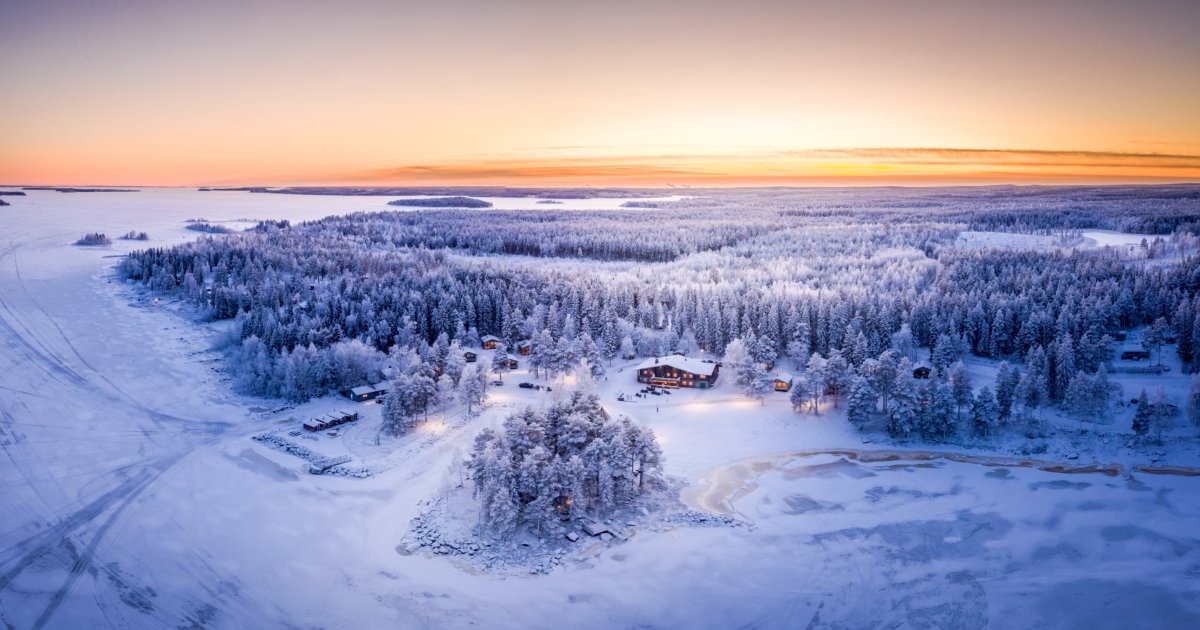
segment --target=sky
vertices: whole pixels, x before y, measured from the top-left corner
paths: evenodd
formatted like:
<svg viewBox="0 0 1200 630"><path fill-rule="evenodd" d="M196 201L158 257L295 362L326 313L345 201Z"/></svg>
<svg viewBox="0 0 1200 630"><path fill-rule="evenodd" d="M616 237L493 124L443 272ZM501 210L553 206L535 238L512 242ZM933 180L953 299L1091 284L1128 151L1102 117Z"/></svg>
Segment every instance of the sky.
<svg viewBox="0 0 1200 630"><path fill-rule="evenodd" d="M642 186L1196 182L1200 171L1200 0L845 1L695 0L576 2L549 0L342 1L0 0L0 183L31 185L633 185Z"/></svg>

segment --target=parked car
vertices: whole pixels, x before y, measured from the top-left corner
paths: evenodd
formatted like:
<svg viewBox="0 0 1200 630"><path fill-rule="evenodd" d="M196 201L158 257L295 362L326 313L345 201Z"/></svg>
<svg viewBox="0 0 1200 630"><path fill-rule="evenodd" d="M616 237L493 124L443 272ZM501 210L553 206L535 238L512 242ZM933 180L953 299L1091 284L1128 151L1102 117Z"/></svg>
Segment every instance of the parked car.
<svg viewBox="0 0 1200 630"><path fill-rule="evenodd" d="M491 383L492 386L503 386L504 382L501 380L493 380Z"/></svg>
<svg viewBox="0 0 1200 630"><path fill-rule="evenodd" d="M521 382L518 386L519 388L532 389L535 387L533 383L527 382Z"/></svg>

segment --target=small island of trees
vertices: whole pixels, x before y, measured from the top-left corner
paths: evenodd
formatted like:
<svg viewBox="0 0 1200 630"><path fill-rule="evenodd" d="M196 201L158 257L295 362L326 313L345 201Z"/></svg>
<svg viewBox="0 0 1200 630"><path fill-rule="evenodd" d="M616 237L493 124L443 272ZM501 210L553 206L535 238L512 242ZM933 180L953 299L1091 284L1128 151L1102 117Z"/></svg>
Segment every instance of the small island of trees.
<svg viewBox="0 0 1200 630"><path fill-rule="evenodd" d="M88 233L83 236L74 243L76 246L105 246L111 244L111 239L103 233L97 233Z"/></svg>
<svg viewBox="0 0 1200 630"><path fill-rule="evenodd" d="M388 202L389 206L406 207L439 208L492 208L492 203L471 197L457 196L448 197L423 198L407 199L400 199Z"/></svg>

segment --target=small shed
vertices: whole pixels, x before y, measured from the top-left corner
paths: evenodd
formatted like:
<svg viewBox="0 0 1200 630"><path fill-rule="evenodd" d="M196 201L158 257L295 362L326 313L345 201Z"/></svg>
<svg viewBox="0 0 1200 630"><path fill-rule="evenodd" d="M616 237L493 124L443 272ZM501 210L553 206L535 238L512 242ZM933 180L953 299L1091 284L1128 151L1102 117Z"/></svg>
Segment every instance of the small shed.
<svg viewBox="0 0 1200 630"><path fill-rule="evenodd" d="M517 343L517 350L520 355L527 356L531 354L532 348L532 343L528 340L523 340Z"/></svg>
<svg viewBox="0 0 1200 630"><path fill-rule="evenodd" d="M481 337L481 341L483 349L496 349L499 344L502 340L500 338L493 335L486 335Z"/></svg>
<svg viewBox="0 0 1200 630"><path fill-rule="evenodd" d="M476 362L478 357L476 353L470 351L466 351L463 355L466 362L468 363L472 363Z"/></svg>
<svg viewBox="0 0 1200 630"><path fill-rule="evenodd" d="M512 358L508 358L506 362L504 362L505 367L510 370L514 370L518 369L519 365L519 360Z"/></svg>
<svg viewBox="0 0 1200 630"><path fill-rule="evenodd" d="M784 373L783 372L776 374L774 380L774 390L781 392L786 392L790 390L794 381L794 376L789 373Z"/></svg>
<svg viewBox="0 0 1200 630"><path fill-rule="evenodd" d="M929 379L931 375L932 369L928 366L923 365L916 367L913 371L913 377L919 379Z"/></svg>

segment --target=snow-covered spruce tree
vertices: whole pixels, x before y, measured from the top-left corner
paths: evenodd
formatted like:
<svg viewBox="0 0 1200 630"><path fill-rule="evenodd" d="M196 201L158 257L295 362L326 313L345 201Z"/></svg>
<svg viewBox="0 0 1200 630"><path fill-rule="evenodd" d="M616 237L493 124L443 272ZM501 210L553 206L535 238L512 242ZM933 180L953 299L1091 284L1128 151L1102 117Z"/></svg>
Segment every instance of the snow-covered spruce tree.
<svg viewBox="0 0 1200 630"><path fill-rule="evenodd" d="M389 393L385 396L381 413L382 419L381 431L386 434L395 436L405 433L410 427L408 411L406 407L403 392L409 387L409 377L403 374L389 383Z"/></svg>
<svg viewBox="0 0 1200 630"><path fill-rule="evenodd" d="M456 341L451 343L444 361L443 372L449 375L457 384L467 364L462 347Z"/></svg>
<svg viewBox="0 0 1200 630"><path fill-rule="evenodd" d="M746 390L746 394L750 397L759 400L763 405L765 397L769 395L774 389L774 377L760 364L755 362L753 375L749 384Z"/></svg>
<svg viewBox="0 0 1200 630"><path fill-rule="evenodd" d="M1025 363L1025 367L1017 386L1017 397L1027 412L1031 412L1046 403L1049 398L1049 377L1047 356L1041 346L1034 346L1029 352Z"/></svg>
<svg viewBox="0 0 1200 630"><path fill-rule="evenodd" d="M899 358L894 350L884 350L876 360L869 359L864 362L862 372L872 387L878 394L881 400L883 413L887 413L889 409L889 403L899 372Z"/></svg>
<svg viewBox="0 0 1200 630"><path fill-rule="evenodd" d="M498 375L498 378L502 380L502 374L508 371L510 358L509 358L506 344L499 342L495 350L490 367L492 372Z"/></svg>
<svg viewBox="0 0 1200 630"><path fill-rule="evenodd" d="M845 391L852 373L849 364L840 351L835 349L825 361L821 371L824 376L825 392L833 397L834 408L837 408L840 397Z"/></svg>
<svg viewBox="0 0 1200 630"><path fill-rule="evenodd" d="M747 348L744 340L739 338L733 340L726 345L724 357L722 363L724 368L732 373L737 387L743 391L747 391L756 373L756 364L755 360Z"/></svg>
<svg viewBox="0 0 1200 630"><path fill-rule="evenodd" d="M983 386L976 395L971 407L971 420L973 433L979 437L987 437L994 431L999 419L999 406L989 387Z"/></svg>
<svg viewBox="0 0 1200 630"><path fill-rule="evenodd" d="M1013 405L1017 396L1017 390L1020 380L1020 370L1012 367L1007 361L1001 361L998 367L996 378L996 397L999 414L998 421L1002 424L1008 421L1011 416Z"/></svg>
<svg viewBox="0 0 1200 630"><path fill-rule="evenodd" d="M467 364L457 385L457 393L458 401L467 407L468 413L473 413L475 406L482 404L486 398L488 382L486 372L479 369L477 363Z"/></svg>
<svg viewBox="0 0 1200 630"><path fill-rule="evenodd" d="M1164 317L1158 317L1152 325L1144 329L1142 336L1142 347L1154 356L1157 364L1161 364L1161 346L1165 343L1170 333L1169 325Z"/></svg>
<svg viewBox="0 0 1200 630"><path fill-rule="evenodd" d="M1097 402L1094 397L1095 391L1093 380L1080 369L1071 379L1065 393L1064 404L1066 411L1071 415L1078 418L1093 420Z"/></svg>
<svg viewBox="0 0 1200 630"><path fill-rule="evenodd" d="M921 399L918 385L910 372L901 373L894 386L892 405L888 418L888 433L894 437L908 438L912 432L918 428L918 424L921 414ZM904 365L907 361L902 361L900 365Z"/></svg>
<svg viewBox="0 0 1200 630"><path fill-rule="evenodd" d="M937 339L930 361L932 366L940 371L945 372L959 357L959 347L957 339L953 335L947 334L942 334Z"/></svg>
<svg viewBox="0 0 1200 630"><path fill-rule="evenodd" d="M1195 425L1200 427L1200 373L1192 374L1186 403L1186 410L1189 420Z"/></svg>
<svg viewBox="0 0 1200 630"><path fill-rule="evenodd" d="M803 412L803 407L813 399L812 391L814 384L810 378L806 374L801 374L795 378L789 397L793 409L798 412Z"/></svg>
<svg viewBox="0 0 1200 630"><path fill-rule="evenodd" d="M970 375L966 367L960 360L951 365L948 379L952 389L953 396L957 410L961 415L962 409L969 408L974 399L974 394Z"/></svg>
<svg viewBox="0 0 1200 630"><path fill-rule="evenodd" d="M1152 421L1152 412L1146 391L1143 389L1138 397L1136 406L1132 421L1131 427L1135 434L1139 436L1144 436L1149 432Z"/></svg>
<svg viewBox="0 0 1200 630"><path fill-rule="evenodd" d="M878 396L874 389L866 378L862 376L856 376L851 380L847 393L847 420L860 430L866 425L875 409Z"/></svg>
<svg viewBox="0 0 1200 630"><path fill-rule="evenodd" d="M556 529L561 518L590 511L600 518L633 501L650 487L662 484L662 453L651 430L635 425L627 418L612 419L600 406L597 396L576 392L542 412L531 408L508 416L500 430L485 429L477 436L471 457L471 469L480 506L480 529L502 539L520 525L541 536Z"/></svg>
<svg viewBox="0 0 1200 630"><path fill-rule="evenodd" d="M928 401L925 409L921 416L921 431L923 436L929 440L939 441L955 434L957 430L956 413L956 404L951 385L947 382L939 378L930 383L928 393Z"/></svg>

